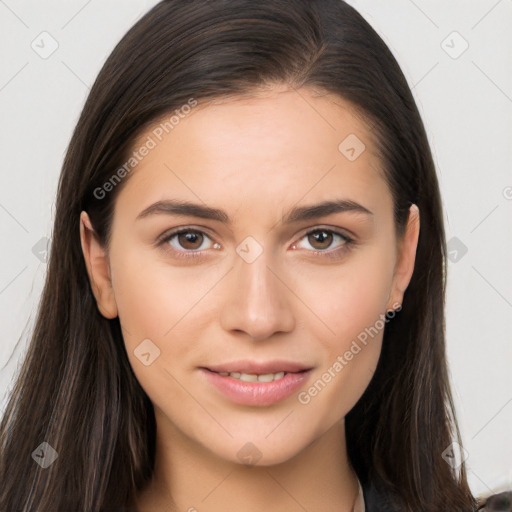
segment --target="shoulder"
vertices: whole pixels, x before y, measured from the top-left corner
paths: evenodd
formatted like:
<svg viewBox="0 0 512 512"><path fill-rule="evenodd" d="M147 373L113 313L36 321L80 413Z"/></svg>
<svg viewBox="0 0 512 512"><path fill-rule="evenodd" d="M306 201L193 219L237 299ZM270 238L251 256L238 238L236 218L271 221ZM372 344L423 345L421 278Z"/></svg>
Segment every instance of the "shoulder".
<svg viewBox="0 0 512 512"><path fill-rule="evenodd" d="M402 511L400 507L394 504L390 496L380 491L368 481L363 481L362 485L365 504L365 512L397 512ZM484 503L475 512L512 512L512 490L491 495L484 499Z"/></svg>
<svg viewBox="0 0 512 512"><path fill-rule="evenodd" d="M512 512L512 490L511 490L491 495L486 499L484 504L479 508L477 512Z"/></svg>

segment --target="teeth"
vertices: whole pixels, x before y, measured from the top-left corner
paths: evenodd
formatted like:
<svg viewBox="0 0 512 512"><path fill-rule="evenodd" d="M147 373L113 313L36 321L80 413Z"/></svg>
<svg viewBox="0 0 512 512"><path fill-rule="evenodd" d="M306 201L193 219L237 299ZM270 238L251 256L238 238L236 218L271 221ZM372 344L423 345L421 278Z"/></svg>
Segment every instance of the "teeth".
<svg viewBox="0 0 512 512"><path fill-rule="evenodd" d="M286 372L282 372L263 374L259 375L255 374L248 374L236 372L230 372L232 373L224 372L219 372L220 375L227 376L241 380L247 382L271 382L283 378Z"/></svg>
<svg viewBox="0 0 512 512"><path fill-rule="evenodd" d="M257 382L258 380L258 376L255 374L248 374L242 373L241 375L240 373L239 379L246 382Z"/></svg>

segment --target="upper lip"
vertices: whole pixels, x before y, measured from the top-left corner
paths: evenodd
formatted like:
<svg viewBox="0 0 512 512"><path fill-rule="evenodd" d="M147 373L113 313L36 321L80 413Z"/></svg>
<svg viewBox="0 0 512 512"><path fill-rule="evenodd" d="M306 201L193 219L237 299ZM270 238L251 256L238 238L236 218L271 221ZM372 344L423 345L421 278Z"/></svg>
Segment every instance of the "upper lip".
<svg viewBox="0 0 512 512"><path fill-rule="evenodd" d="M306 370L310 370L312 367L295 362L280 360L276 360L261 362L246 360L239 360L220 364L204 366L202 367L218 373L221 372L229 372L227 373L237 372L249 374L262 374L277 373L282 371L290 373L294 373Z"/></svg>

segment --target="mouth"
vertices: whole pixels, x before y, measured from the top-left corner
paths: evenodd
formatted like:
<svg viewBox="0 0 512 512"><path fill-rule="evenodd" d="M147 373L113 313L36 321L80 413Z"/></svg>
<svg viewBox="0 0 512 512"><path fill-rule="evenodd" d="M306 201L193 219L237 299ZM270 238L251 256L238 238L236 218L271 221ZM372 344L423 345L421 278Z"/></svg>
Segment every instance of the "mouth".
<svg viewBox="0 0 512 512"><path fill-rule="evenodd" d="M205 378L205 381L230 401L240 405L255 406L268 406L284 400L306 384L313 368L294 363L279 361L260 363L244 361L240 361L222 365L205 367L198 367Z"/></svg>
<svg viewBox="0 0 512 512"><path fill-rule="evenodd" d="M311 366L296 362L284 360L273 360L261 362L249 360L238 360L224 363L201 367L216 373L227 374L254 375L259 376L264 375L285 373L298 373L303 371L312 370Z"/></svg>
<svg viewBox="0 0 512 512"><path fill-rule="evenodd" d="M283 379L287 375L291 373L297 374L302 373L309 371L310 370L306 369L295 372L282 371L256 374L258 373L246 373L237 371L233 372L222 371L218 372L210 369L211 368L201 368L216 374L226 377L230 377L244 382L270 382L277 381Z"/></svg>

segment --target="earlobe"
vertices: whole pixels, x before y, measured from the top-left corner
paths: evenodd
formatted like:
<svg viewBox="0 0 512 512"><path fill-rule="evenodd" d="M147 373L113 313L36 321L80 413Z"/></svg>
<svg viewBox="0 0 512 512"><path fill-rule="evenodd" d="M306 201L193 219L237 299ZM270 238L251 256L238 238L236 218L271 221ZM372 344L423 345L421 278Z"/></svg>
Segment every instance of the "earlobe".
<svg viewBox="0 0 512 512"><path fill-rule="evenodd" d="M396 304L402 304L403 300L403 296L408 286L414 270L416 256L416 252L419 238L420 225L419 208L414 204L410 206L408 219L404 235L399 247L399 252L393 278L392 290L390 294L392 301L387 303L389 308L396 309Z"/></svg>
<svg viewBox="0 0 512 512"><path fill-rule="evenodd" d="M80 235L82 251L84 258L90 282L97 304L98 309L103 316L108 319L112 319L118 316L117 306L112 285L108 257L105 251L99 242L93 228L87 213L83 210L80 215Z"/></svg>

